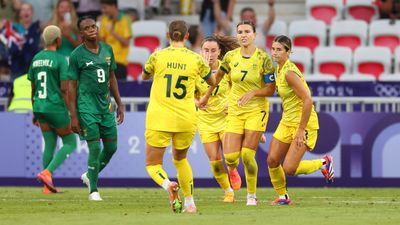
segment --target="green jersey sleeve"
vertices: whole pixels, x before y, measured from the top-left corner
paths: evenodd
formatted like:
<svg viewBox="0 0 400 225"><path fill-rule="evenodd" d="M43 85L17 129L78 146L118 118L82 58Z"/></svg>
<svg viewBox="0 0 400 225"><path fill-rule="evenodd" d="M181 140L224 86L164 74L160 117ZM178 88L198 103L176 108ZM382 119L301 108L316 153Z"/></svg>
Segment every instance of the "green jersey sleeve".
<svg viewBox="0 0 400 225"><path fill-rule="evenodd" d="M78 61L75 55L76 54L71 54L70 60L69 61L68 76L70 80L78 80L79 68Z"/></svg>
<svg viewBox="0 0 400 225"><path fill-rule="evenodd" d="M59 55L59 59L60 67L60 80L69 80L68 69L68 64L66 58L63 56Z"/></svg>

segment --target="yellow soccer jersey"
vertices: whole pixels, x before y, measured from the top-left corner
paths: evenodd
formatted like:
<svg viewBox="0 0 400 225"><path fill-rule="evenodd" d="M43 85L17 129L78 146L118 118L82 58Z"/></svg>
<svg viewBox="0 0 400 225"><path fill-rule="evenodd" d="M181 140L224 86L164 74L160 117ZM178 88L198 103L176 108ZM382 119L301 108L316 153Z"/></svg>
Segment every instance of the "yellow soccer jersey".
<svg viewBox="0 0 400 225"><path fill-rule="evenodd" d="M199 132L208 132L215 133L220 132L224 130L226 125L226 118L225 107L227 107L228 101L228 97L230 89L230 82L228 76L224 76L224 77L219 84L214 90L208 101L208 107L206 111L202 110L198 110L198 116L199 120L198 125ZM209 85L202 79L196 79L196 90L199 96L203 96L207 92ZM219 66L221 63L219 60ZM217 71L213 71L214 74Z"/></svg>
<svg viewBox="0 0 400 225"><path fill-rule="evenodd" d="M287 60L281 70L277 65L276 74L277 74L276 81L276 85L278 93L282 101L283 112L281 121L284 125L298 127L300 123L302 111L302 101L294 92L287 82L285 76L288 71L292 71L300 77L309 93L311 93L302 73L300 71L296 66L296 65L289 60ZM312 110L306 129L318 129L319 127L318 118L313 105Z"/></svg>
<svg viewBox="0 0 400 225"><path fill-rule="evenodd" d="M150 95L150 100L147 111L146 118L146 128L152 130L171 132L190 132L196 130L197 122L196 108L194 102L194 98L195 84L196 80L199 76L206 80L211 75L210 68L203 58L198 54L191 51L185 48L179 48L169 47L162 50L154 52L149 58L144 69L144 73L153 75L153 82Z"/></svg>
<svg viewBox="0 0 400 225"><path fill-rule="evenodd" d="M244 113L255 112L265 110L265 105L268 100L264 97L253 97L245 106L241 107L238 106L237 102L240 97L249 91L258 90L264 87L264 76L273 74L274 72L272 61L268 54L260 49L257 48L251 57L243 57L240 52L240 48L228 52L222 61L221 70L230 75L232 86L229 97L229 106L228 113L234 115L239 115Z"/></svg>

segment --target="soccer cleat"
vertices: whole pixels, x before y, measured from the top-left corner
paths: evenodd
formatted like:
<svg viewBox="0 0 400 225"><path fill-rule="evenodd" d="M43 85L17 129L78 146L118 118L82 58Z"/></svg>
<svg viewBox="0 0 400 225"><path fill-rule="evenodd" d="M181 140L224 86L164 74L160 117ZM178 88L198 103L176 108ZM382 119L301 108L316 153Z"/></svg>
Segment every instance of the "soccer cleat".
<svg viewBox="0 0 400 225"><path fill-rule="evenodd" d="M327 183L332 183L334 179L334 168L333 157L330 155L326 155L323 157L325 161L325 166L321 171Z"/></svg>
<svg viewBox="0 0 400 225"><path fill-rule="evenodd" d="M52 192L51 189L50 191L46 185L44 185L43 190L43 192L41 193L46 194L61 193L61 190L60 192L57 188L56 191L57 192Z"/></svg>
<svg viewBox="0 0 400 225"><path fill-rule="evenodd" d="M233 190L239 190L241 186L242 180L241 182L241 178L236 168L235 169L231 171L232 170L228 170L229 177L231 185Z"/></svg>
<svg viewBox="0 0 400 225"><path fill-rule="evenodd" d="M50 172L46 169L45 169L37 175L37 180L47 186L47 187L51 192L56 193L58 192L54 185L53 184L52 180L52 176Z"/></svg>
<svg viewBox="0 0 400 225"><path fill-rule="evenodd" d="M92 192L91 194L90 192L89 199L91 201L101 201L103 200L100 195L99 192Z"/></svg>
<svg viewBox="0 0 400 225"><path fill-rule="evenodd" d="M82 174L81 177L82 182L88 187L90 193L90 183L89 179L87 175L87 172L86 172Z"/></svg>
<svg viewBox="0 0 400 225"><path fill-rule="evenodd" d="M197 208L193 205L191 205L187 207L182 211L185 213L197 213Z"/></svg>
<svg viewBox="0 0 400 225"><path fill-rule="evenodd" d="M271 205L291 205L292 203L290 199L288 198L289 199L284 199L279 198L275 199L272 203L271 201Z"/></svg>
<svg viewBox="0 0 400 225"><path fill-rule="evenodd" d="M179 189L179 187L178 183L174 182L170 182L168 189L169 197L171 205L173 212L177 213L181 213L182 211L182 202L180 198L178 193Z"/></svg>
<svg viewBox="0 0 400 225"><path fill-rule="evenodd" d="M257 198L253 197L248 197L247 200L247 204L245 205L250 206L257 206L258 202Z"/></svg>
<svg viewBox="0 0 400 225"><path fill-rule="evenodd" d="M228 203L233 203L235 200L235 196L233 191L229 192L225 192L224 197L224 198L223 202Z"/></svg>

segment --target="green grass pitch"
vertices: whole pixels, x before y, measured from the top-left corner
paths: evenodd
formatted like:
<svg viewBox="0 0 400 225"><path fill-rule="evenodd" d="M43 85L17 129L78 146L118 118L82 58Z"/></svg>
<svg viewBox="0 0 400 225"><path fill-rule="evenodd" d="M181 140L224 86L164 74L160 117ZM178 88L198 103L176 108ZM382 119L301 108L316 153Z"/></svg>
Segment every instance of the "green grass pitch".
<svg viewBox="0 0 400 225"><path fill-rule="evenodd" d="M241 224L245 225L265 224L272 225L277 224L322 225L333 224L338 225L347 224L351 225L380 224L386 225L393 224L400 225L400 189L388 188L291 188L290 192L293 202L291 206L269 206L275 196L272 188L259 188L257 194L260 204L256 207L247 207L245 199L246 194L243 188L236 193L237 201L232 204L222 203L222 190L215 188L195 188L195 199L199 212L195 214L174 214L169 207L167 193L160 188L99 188L104 202L88 202L87 188L60 188L64 193L52 195L41 194L41 188L5 187L0 187L0 225L43 225L74 224L96 225L105 224L116 225L120 224L173 225L179 224L196 225Z"/></svg>

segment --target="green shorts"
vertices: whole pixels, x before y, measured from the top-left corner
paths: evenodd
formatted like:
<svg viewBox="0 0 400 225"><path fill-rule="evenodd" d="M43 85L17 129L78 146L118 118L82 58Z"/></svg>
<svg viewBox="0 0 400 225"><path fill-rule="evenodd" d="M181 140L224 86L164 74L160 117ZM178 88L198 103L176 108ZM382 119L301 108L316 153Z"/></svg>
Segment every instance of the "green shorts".
<svg viewBox="0 0 400 225"><path fill-rule="evenodd" d="M70 117L67 110L63 112L53 112L49 113L39 112L34 112L34 115L37 120L42 124L46 123L52 128L64 128L69 126L70 124Z"/></svg>
<svg viewBox="0 0 400 225"><path fill-rule="evenodd" d="M102 138L111 139L116 140L117 136L117 131L115 118L114 113L94 114L89 113L85 113L79 112L79 119L81 128L81 132L80 139L83 140L92 140Z"/></svg>

